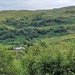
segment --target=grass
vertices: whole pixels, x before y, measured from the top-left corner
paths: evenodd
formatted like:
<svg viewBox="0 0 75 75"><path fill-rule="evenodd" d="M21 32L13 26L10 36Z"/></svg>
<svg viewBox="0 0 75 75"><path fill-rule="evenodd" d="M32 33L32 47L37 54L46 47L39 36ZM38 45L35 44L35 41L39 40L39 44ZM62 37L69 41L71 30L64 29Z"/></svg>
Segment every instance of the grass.
<svg viewBox="0 0 75 75"><path fill-rule="evenodd" d="M27 74L27 75L31 72L30 68L32 68L34 72L34 75L42 73L41 75L43 75L45 72L45 74L49 74L54 75L53 73L57 74L56 73L60 70L59 69L61 70L61 67L64 72L64 74L62 75L67 75L67 70L69 69L73 69L75 68L74 65L75 49L75 34L70 34L68 35L67 35L59 37L46 38L41 40L39 38L38 40L34 39L35 43L35 45L34 46L30 46L30 47L25 46L26 48L25 52L24 50L15 51L17 50L8 50L9 47L12 47L12 45L8 46L10 45L4 45L0 44L0 52L1 50L5 51L2 53L8 52L8 54L11 53L13 54L11 54L14 59L13 58L12 64L16 72L15 71L16 75L20 74L21 75ZM47 70L46 68L48 68L53 71L52 72L52 73ZM44 42L46 43L43 45L39 43ZM72 73L75 74L75 72L73 71L71 71L71 75ZM56 64L51 64L54 62ZM52 65L54 67L51 69ZM12 69L13 73L15 72ZM6 62L6 63L10 60L4 62ZM45 71L44 72L44 73L41 72ZM68 72L70 75L69 71ZM5 55L7 56L7 54ZM7 57L5 58L7 59ZM60 65L59 63L60 61ZM56 72L55 70L56 68ZM65 72L64 70L65 68ZM38 71L39 69L39 73ZM11 72L11 69L10 70ZM4 70L3 71L4 73Z"/></svg>
<svg viewBox="0 0 75 75"><path fill-rule="evenodd" d="M42 30L53 28L54 29L58 29L60 25L61 27L62 25L65 29L66 28L68 33L60 32L59 33L49 32L46 34L41 34L37 37L39 38L33 38L33 39L29 41L25 39L25 36L21 35L16 36L16 38L14 39L7 39L0 43L0 75L59 75L57 74L64 75L75 75L75 33L75 28L74 30L75 24L61 24L59 25L54 25L38 27L31 26L27 26L27 28L33 29L37 29ZM67 8L69 7L65 8L50 10L28 11L20 10L22 11L14 11L16 10L10 11L0 11L0 28L7 27L8 30L13 30L17 27L15 27L8 25L2 24L2 20L5 20L6 18L13 17L16 19L18 19L22 17L22 16L26 16L29 17L30 20L36 16L37 15L43 12L44 13L44 17L49 18L63 17L68 17L66 18L73 16L74 18L74 13L75 9L71 7ZM11 50L11 48L18 44L18 43L26 48L24 49L26 50ZM31 46L25 45L23 43L25 41L29 42L31 43L35 43ZM12 44L15 43L15 45ZM18 28L17 30L19 30Z"/></svg>

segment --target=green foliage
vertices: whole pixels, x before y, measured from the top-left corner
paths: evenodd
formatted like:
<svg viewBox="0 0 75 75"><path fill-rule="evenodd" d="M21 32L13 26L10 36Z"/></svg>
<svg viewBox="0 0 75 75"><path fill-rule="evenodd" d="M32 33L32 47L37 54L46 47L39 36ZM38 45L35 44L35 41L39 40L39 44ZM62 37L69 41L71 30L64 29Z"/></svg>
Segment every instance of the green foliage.
<svg viewBox="0 0 75 75"><path fill-rule="evenodd" d="M22 60L23 69L22 72L23 70L23 75L25 74L30 75L44 75L48 74L53 75L64 75L71 74L69 75L75 74L75 69L74 71L75 67L73 65L75 61L74 60L73 58L75 57L74 55L74 51L73 50L69 50L67 49L65 54L64 50L62 53L61 51L61 47L58 46L58 50L56 46L53 51L53 47L56 45L54 45L52 48L47 50L47 49L46 47L43 51L43 48L39 47L38 46L38 50L36 47L37 51L40 50L39 54L38 52L36 56L36 53L32 54L34 53L32 53L34 49L31 49L31 51L28 51L28 55L25 55L23 59Z"/></svg>
<svg viewBox="0 0 75 75"><path fill-rule="evenodd" d="M53 75L71 75L75 74L75 65L74 67L75 61L75 42L74 42L70 40L66 41L65 38L67 39L66 35L64 39L64 37L59 38L61 39L58 38L54 40L51 41L55 42L57 40L58 43L49 45L49 44L46 43L48 42L44 43L46 42L41 42L37 45L38 44L29 47L27 46L24 47L27 49L23 50L16 51L14 50L7 50L9 46L7 47L8 46L4 46L4 48L2 49L1 47L3 47L3 45L0 46L1 49L0 52L0 71L1 75L26 75L24 74L29 75L48 75L46 74ZM70 37L71 36L67 37L70 38Z"/></svg>
<svg viewBox="0 0 75 75"><path fill-rule="evenodd" d="M75 15L75 7L66 7L64 8L51 10L27 11L22 10L20 11L0 11L0 47L0 75L75 75L75 33ZM25 50L14 50L14 48L16 45L20 45L25 47Z"/></svg>
<svg viewBox="0 0 75 75"><path fill-rule="evenodd" d="M1 19L0 24L0 42L4 44L4 43L7 44L25 44L29 43L36 38L46 38L62 36L67 34L74 33L75 31L74 27L75 21L74 10L75 12L74 8L72 9L71 10L69 6L68 10L67 8L65 8L50 10L30 11L2 11L0 12L1 16L0 21ZM20 39L21 37L22 39L21 41ZM19 40L17 41L18 38ZM26 42L27 41L29 42Z"/></svg>
<svg viewBox="0 0 75 75"><path fill-rule="evenodd" d="M16 75L14 65L13 67L12 61L13 63L13 58L12 53L6 50L0 50L0 75L11 75L9 74L14 75Z"/></svg>

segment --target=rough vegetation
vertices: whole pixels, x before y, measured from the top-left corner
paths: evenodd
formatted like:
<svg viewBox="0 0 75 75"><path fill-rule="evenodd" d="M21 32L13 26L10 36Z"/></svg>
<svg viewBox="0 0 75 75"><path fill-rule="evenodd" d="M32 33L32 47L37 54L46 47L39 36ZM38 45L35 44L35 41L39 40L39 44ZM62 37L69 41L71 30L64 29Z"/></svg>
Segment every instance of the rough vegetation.
<svg viewBox="0 0 75 75"><path fill-rule="evenodd" d="M16 10L8 11L0 11L0 47L0 75L75 75L75 7L73 6L69 6L71 7L66 7L58 9L48 10L29 11L22 10L14 11ZM18 45L25 47L25 50L16 50L12 48Z"/></svg>

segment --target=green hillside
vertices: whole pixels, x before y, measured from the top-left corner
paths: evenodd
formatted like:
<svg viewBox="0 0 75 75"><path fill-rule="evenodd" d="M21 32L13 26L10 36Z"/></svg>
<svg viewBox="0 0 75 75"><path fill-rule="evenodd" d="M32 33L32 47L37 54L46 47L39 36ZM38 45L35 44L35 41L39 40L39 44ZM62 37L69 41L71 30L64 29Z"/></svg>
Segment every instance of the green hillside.
<svg viewBox="0 0 75 75"><path fill-rule="evenodd" d="M0 11L0 36L1 36L0 38L0 42L4 44L13 44L11 45L18 44L27 44L29 42L31 43L34 38L38 39L38 37L41 41L41 38L49 38L54 36L56 37L65 35L69 34L74 33L75 27L74 29L75 19L75 9L72 5L71 7L66 7L58 9L48 10L39 10L35 11L21 10L16 10L4 11ZM33 43L36 42L35 40ZM19 39L22 38L22 40Z"/></svg>
<svg viewBox="0 0 75 75"><path fill-rule="evenodd" d="M0 11L0 75L75 75L75 6L68 6L70 7L58 8L60 9L46 10L38 10L34 11L26 10L8 10ZM22 50L16 50L15 47L17 46L22 46L26 49Z"/></svg>

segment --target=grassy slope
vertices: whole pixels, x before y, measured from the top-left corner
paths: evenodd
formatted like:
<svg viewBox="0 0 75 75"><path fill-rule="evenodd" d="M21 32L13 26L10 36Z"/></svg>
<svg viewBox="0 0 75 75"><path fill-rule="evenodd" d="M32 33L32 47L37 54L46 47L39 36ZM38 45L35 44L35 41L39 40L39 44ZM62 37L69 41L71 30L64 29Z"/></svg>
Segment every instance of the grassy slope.
<svg viewBox="0 0 75 75"><path fill-rule="evenodd" d="M41 13L42 13L46 14L44 15L46 18L50 18L63 17L63 18L66 17L68 18L73 17L75 16L75 7L71 6L72 7L66 7L58 9L48 10L41 10L35 11L21 10L16 11L18 10L3 11L0 11L0 27L3 28L1 27L6 26L9 30L13 30L15 27L8 25L3 24L2 21L6 19L7 18L12 18L10 17L17 19L22 18L20 17L26 16L31 20L33 18L37 15ZM42 30L43 29L56 28L59 26L57 25L51 25L53 26L49 25L51 26L44 26L40 27L28 26L28 28L34 29L34 28ZM39 35L39 38L45 38L43 39L48 38L50 39L49 35L52 35L51 33L49 34L49 33L45 35ZM73 26L74 28L75 24L64 24L62 25L66 28L67 27L72 27ZM20 36L16 37L15 40L16 42L20 42L20 38L24 38ZM72 31L69 30L70 33L74 33L74 31L70 30ZM7 42L5 40L4 44L6 42L6 43L10 40L7 40ZM54 33L53 37L55 35ZM59 33L58 35L60 35Z"/></svg>
<svg viewBox="0 0 75 75"><path fill-rule="evenodd" d="M66 28L69 28L70 26L70 31L69 29L70 34L65 35L61 36L55 36L49 37L50 35L49 33L45 35L40 35L39 38L35 39L37 38L35 38L31 41L37 43L33 46L27 48L26 46L27 53L26 51L19 50L21 51L9 50L7 49L11 47L11 45L5 45L5 46L1 44L0 45L0 51L1 55L0 59L2 63L0 65L1 65L0 70L0 74L3 75L5 74L6 75L6 73L10 75L12 72L13 74L11 75L25 75L23 74L30 75L32 73L32 74L37 75L38 72L38 75L50 75L48 74L53 75L58 75L57 72L63 75L75 75L75 65L74 67L75 63L75 35L74 33L75 31L71 29L73 27L74 29L75 25L75 24L67 24L62 25ZM54 16L55 13L55 16L63 16L63 17L68 16L66 17L74 16L75 13L71 12L73 13L69 12L70 13L66 14L65 11L70 10L74 11L75 7L71 7L65 8L67 7L60 9L55 9L51 11L52 10L42 11L37 11L33 12L33 11L28 12L30 11L1 11L0 16L1 14L0 21L1 21L8 17L15 17L17 19L23 15L25 15L27 16L27 13L29 17L32 18L34 14L36 14L42 12L48 13L51 15L49 16ZM56 28L59 26L45 26L41 27L37 27L35 28L42 30L42 29L46 29L53 27L51 28ZM25 39L21 36L17 36L16 40L14 41L17 42L21 42L21 39ZM9 30L14 29L14 27L6 25L5 25ZM43 46L40 44L39 46L39 41L41 44L41 41L46 43L44 44L48 46L46 47L47 46ZM9 57L12 56L14 59L13 60ZM0 27L4 26L4 24L1 24ZM5 43L9 42L8 41L7 39L7 42L5 40L4 43ZM9 66L13 65L14 67L12 68ZM31 26L29 27L33 29L35 27L31 27ZM60 72L63 71L63 74ZM36 12L37 12L38 13L34 13ZM34 72L33 74L32 71ZM10 63L9 61L10 59ZM57 15L56 14L57 12ZM58 14L59 13L61 14ZM19 58L21 59L18 59ZM4 60L5 59L7 60ZM51 71L53 72L50 72Z"/></svg>

